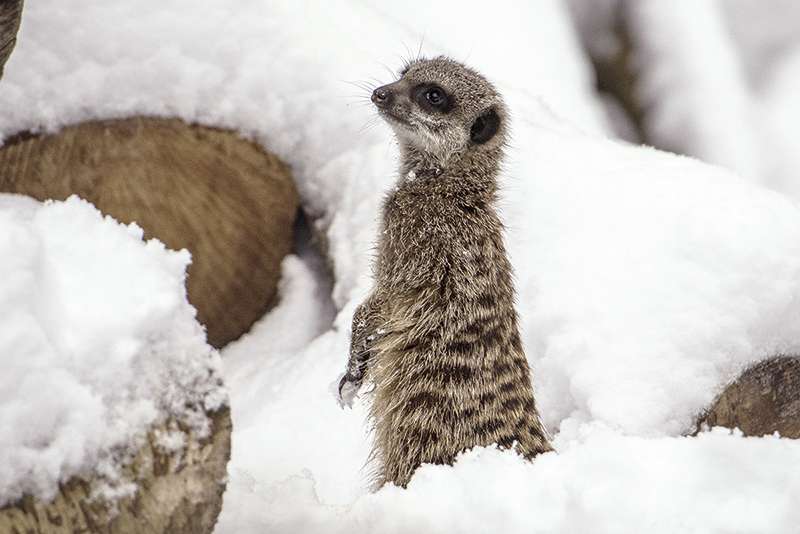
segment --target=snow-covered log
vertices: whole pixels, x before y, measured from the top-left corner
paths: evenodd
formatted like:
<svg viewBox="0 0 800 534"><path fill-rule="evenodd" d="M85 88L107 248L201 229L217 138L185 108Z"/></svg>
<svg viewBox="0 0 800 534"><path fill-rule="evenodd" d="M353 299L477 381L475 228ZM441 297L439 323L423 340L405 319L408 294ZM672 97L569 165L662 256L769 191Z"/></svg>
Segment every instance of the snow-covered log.
<svg viewBox="0 0 800 534"><path fill-rule="evenodd" d="M153 533L210 532L220 508L230 450L231 425L219 354L209 345L186 296L185 279L190 257L186 251L172 251L156 240L142 241L143 231L137 226L120 224L77 197L42 203L20 195L0 195L0 352L0 532L144 532Z"/></svg>
<svg viewBox="0 0 800 534"><path fill-rule="evenodd" d="M777 432L783 437L800 439L800 358L784 356L762 361L747 369L720 394L706 414L701 418L699 426L721 426L740 429L744 435L751 436L769 435Z"/></svg>
<svg viewBox="0 0 800 534"><path fill-rule="evenodd" d="M136 455L131 465L124 467L124 474L141 487L136 495L123 498L113 506L93 500L94 482L76 477L61 485L59 493L52 502L36 499L28 495L12 505L0 509L0 532L15 532L51 534L82 532L123 534L130 533L198 534L211 532L222 505L222 494L225 488L226 468L230 453L231 420L229 410L225 408L213 414L211 435L204 438L192 435L179 450L169 450L160 444L160 437L168 433L174 422L162 424L150 431L147 440Z"/></svg>
<svg viewBox="0 0 800 534"><path fill-rule="evenodd" d="M93 121L66 128L55 134L42 136L18 135L0 149L0 192L25 194L38 199L65 199L73 193L92 202L101 211L124 223L136 222L148 237L156 237L172 249L186 248L193 254L187 283L190 302L197 308L199 321L206 326L210 344L219 348L248 330L273 302L280 273L280 261L290 251L298 198L287 166L258 146L229 131L187 124L175 119L135 118L121 120Z"/></svg>

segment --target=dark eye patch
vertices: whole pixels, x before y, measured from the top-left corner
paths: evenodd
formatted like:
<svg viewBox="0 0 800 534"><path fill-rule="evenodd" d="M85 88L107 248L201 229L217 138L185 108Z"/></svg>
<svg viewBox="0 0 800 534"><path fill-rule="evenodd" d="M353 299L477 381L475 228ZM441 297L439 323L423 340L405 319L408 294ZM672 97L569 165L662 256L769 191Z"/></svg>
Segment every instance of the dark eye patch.
<svg viewBox="0 0 800 534"><path fill-rule="evenodd" d="M453 99L446 92L443 88L435 84L420 84L411 89L411 99L419 105L424 110L428 112L447 113L453 108Z"/></svg>

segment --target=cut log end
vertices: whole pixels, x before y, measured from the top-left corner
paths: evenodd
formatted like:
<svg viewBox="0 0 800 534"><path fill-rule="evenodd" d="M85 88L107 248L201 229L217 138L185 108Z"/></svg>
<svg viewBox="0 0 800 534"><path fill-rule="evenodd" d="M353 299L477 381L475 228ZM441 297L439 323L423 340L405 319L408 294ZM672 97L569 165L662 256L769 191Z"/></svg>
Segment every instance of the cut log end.
<svg viewBox="0 0 800 534"><path fill-rule="evenodd" d="M697 430L708 427L720 426L740 429L745 436L760 436L778 433L783 437L800 439L800 358L791 356L779 356L761 362L747 369L719 395L711 407L698 421Z"/></svg>
<svg viewBox="0 0 800 534"><path fill-rule="evenodd" d="M226 482L226 468L230 455L231 420L230 411L226 408L210 415L213 427L210 436L201 440L190 434L182 450L168 452L158 445L157 433L167 429L168 423L152 429L145 444L132 461L123 471L124 476L139 485L135 495L123 498L112 505L92 496L98 482L75 477L61 486L59 494L50 502L43 502L28 496L13 504L0 508L0 532L40 534L64 534L78 532L117 534L136 534L144 532L155 534L199 534L212 532L222 504L222 496Z"/></svg>
<svg viewBox="0 0 800 534"><path fill-rule="evenodd" d="M40 200L53 199L63 200L74 193L91 202L101 211L124 223L135 222L145 230L146 237L156 237L172 249L188 249L194 258L187 279L188 298L198 311L198 320L206 326L209 343L218 349L245 333L268 310L275 298L282 259L292 249L293 225L300 204L288 167L275 157L233 132L187 124L177 119L137 118L90 122L66 128L52 136L17 135L0 149L0 192L24 194Z"/></svg>

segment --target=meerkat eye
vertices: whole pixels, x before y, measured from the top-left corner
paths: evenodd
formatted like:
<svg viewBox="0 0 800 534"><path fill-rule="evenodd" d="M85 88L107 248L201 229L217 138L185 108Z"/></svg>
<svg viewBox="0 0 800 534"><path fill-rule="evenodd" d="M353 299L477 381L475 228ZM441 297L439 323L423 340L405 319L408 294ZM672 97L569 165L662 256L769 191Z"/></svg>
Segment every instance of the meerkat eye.
<svg viewBox="0 0 800 534"><path fill-rule="evenodd" d="M424 94L429 103L434 106L440 106L444 101L444 97L441 91L435 88L429 90Z"/></svg>
<svg viewBox="0 0 800 534"><path fill-rule="evenodd" d="M420 107L429 112L436 112L447 113L452 108L452 104L451 100L443 89L437 85L427 84L423 84L414 88L412 92L413 99L417 102Z"/></svg>

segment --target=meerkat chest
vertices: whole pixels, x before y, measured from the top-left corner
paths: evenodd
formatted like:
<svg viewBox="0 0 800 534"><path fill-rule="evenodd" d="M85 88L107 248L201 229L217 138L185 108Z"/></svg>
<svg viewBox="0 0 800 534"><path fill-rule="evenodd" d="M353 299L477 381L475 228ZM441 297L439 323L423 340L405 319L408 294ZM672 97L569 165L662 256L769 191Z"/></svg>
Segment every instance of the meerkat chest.
<svg viewBox="0 0 800 534"><path fill-rule="evenodd" d="M413 247L421 247L426 248L438 245L440 240L457 237L461 224L454 210L439 199L405 192L397 191L388 197L384 207L383 220L383 239L394 247L402 249Z"/></svg>
<svg viewBox="0 0 800 534"><path fill-rule="evenodd" d="M384 273L387 280L403 285L407 282L416 287L434 285L439 286L444 283L472 284L476 277L503 267L497 262L502 246L499 230L499 222L494 221L493 212L483 210L448 199L444 201L428 196L410 195L399 192L388 197L384 207L384 218L378 258L379 270Z"/></svg>

